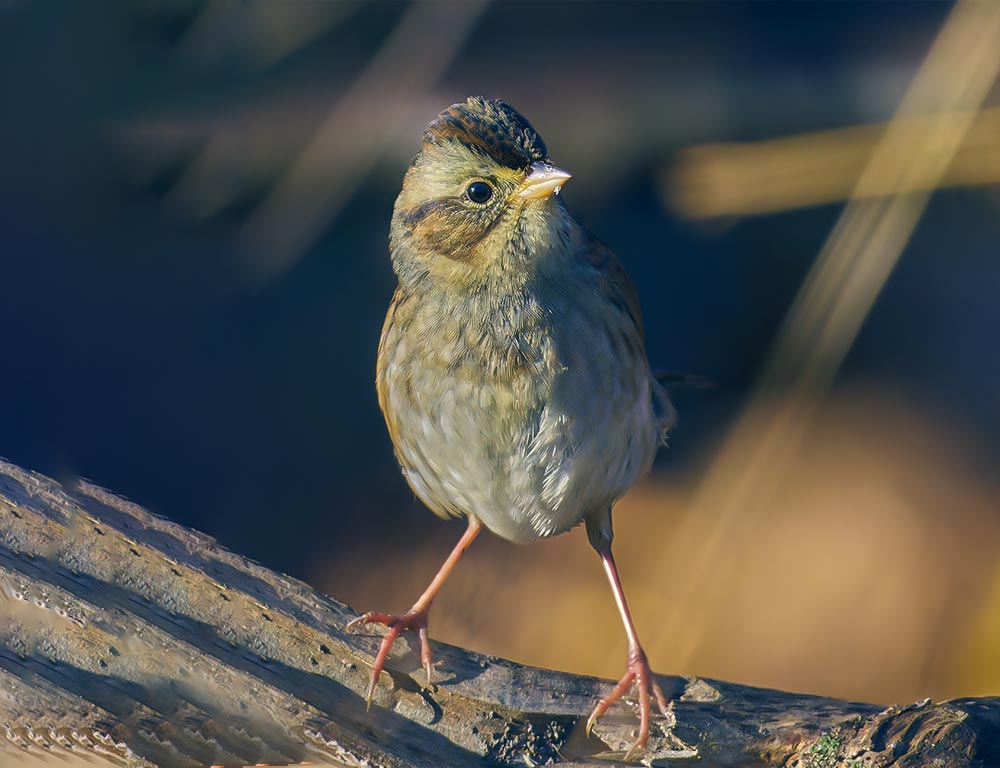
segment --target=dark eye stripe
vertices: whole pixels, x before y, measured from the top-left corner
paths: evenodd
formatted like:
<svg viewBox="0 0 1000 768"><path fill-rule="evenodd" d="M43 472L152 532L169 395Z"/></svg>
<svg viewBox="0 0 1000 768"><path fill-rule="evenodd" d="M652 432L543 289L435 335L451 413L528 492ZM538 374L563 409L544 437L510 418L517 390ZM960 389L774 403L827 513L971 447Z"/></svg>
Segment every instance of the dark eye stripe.
<svg viewBox="0 0 1000 768"><path fill-rule="evenodd" d="M470 206L463 196L428 200L409 209L397 212L403 238L413 237L423 241L437 254L458 261L464 261L474 257L476 244L484 237L488 235L502 218L503 206Z"/></svg>
<svg viewBox="0 0 1000 768"><path fill-rule="evenodd" d="M447 204L445 200L439 200L435 199L423 203L405 211L401 212L402 221L406 226L411 228L416 226L424 220L436 212L442 210Z"/></svg>

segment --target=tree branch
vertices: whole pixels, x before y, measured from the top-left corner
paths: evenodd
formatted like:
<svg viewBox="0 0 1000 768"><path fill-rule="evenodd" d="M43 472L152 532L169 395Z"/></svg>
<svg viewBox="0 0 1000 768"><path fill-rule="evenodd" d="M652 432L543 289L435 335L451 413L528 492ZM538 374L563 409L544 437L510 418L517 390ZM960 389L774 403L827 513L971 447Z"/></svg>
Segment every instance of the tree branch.
<svg viewBox="0 0 1000 768"><path fill-rule="evenodd" d="M119 765L185 766L309 761L338 765L431 766L589 764L619 757L634 737L634 712L617 707L587 740L580 727L594 701L608 688L605 681L531 668L437 643L440 682L432 691L420 685L420 663L413 649L397 643L368 713L362 698L378 636L343 632L354 611L299 582L224 550L206 536L166 521L85 481L68 487L0 460L0 737L0 759L27 752L95 754ZM657 722L645 761L708 765L880 768L941 765L956 768L1000 765L1000 699L972 699L889 708L753 688L702 679L662 677L661 684L675 696L674 723Z"/></svg>

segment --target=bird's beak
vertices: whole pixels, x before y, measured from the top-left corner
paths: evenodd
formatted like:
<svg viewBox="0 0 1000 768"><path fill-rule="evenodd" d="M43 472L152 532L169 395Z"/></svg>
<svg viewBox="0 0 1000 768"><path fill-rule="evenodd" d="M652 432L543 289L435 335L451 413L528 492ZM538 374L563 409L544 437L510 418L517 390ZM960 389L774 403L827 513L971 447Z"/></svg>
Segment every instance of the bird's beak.
<svg viewBox="0 0 1000 768"><path fill-rule="evenodd" d="M530 171L518 189L516 196L525 199L544 198L554 193L558 194L561 188L566 181L571 178L571 174L559 168L544 162L535 162L530 167Z"/></svg>

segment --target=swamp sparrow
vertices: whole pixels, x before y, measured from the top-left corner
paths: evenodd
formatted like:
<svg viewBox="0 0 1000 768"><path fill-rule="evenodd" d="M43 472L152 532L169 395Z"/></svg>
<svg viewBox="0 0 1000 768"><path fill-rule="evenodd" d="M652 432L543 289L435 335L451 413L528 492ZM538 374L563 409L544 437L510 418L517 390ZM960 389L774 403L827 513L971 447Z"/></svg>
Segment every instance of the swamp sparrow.
<svg viewBox="0 0 1000 768"><path fill-rule="evenodd" d="M587 728L635 683L640 707L641 725L631 755L648 742L652 698L666 714L668 704L642 650L625 600L612 552L612 506L648 470L676 417L666 392L652 375L646 358L637 292L614 253L570 216L557 193L571 175L550 163L545 143L525 118L504 101L471 98L444 111L425 131L421 149L408 169L391 219L390 250L398 285L387 314L379 346L376 377L378 397L404 475L416 495L440 517L466 516L469 528L423 594L405 615L368 612L348 626L377 622L388 627L375 660L368 692L369 704L390 646L402 630L416 630L428 679L432 670L426 623L431 601L463 552L484 527L506 539L521 543L560 534L582 522L608 576L628 639L627 671L612 692L595 706Z"/></svg>

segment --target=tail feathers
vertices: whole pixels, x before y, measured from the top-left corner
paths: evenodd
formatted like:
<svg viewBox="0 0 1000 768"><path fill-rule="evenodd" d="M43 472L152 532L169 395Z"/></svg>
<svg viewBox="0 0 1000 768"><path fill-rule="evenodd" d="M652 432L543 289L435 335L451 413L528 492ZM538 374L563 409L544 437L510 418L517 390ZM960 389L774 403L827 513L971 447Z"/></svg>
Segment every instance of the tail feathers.
<svg viewBox="0 0 1000 768"><path fill-rule="evenodd" d="M654 415L657 421L657 425L660 435L660 442L665 445L670 431L675 425L677 420L677 413L670 399L668 392L655 377L651 384L652 405Z"/></svg>
<svg viewBox="0 0 1000 768"><path fill-rule="evenodd" d="M677 419L677 414L669 396L668 389L684 388L689 389L708 389L714 387L715 383L711 380L698 375L661 371L653 371L652 391L653 411L658 423L661 443L665 445L670 431L675 426Z"/></svg>
<svg viewBox="0 0 1000 768"><path fill-rule="evenodd" d="M712 380L696 374L688 374L666 371L652 371L653 378L660 384L669 389L707 389L714 388L717 384Z"/></svg>

